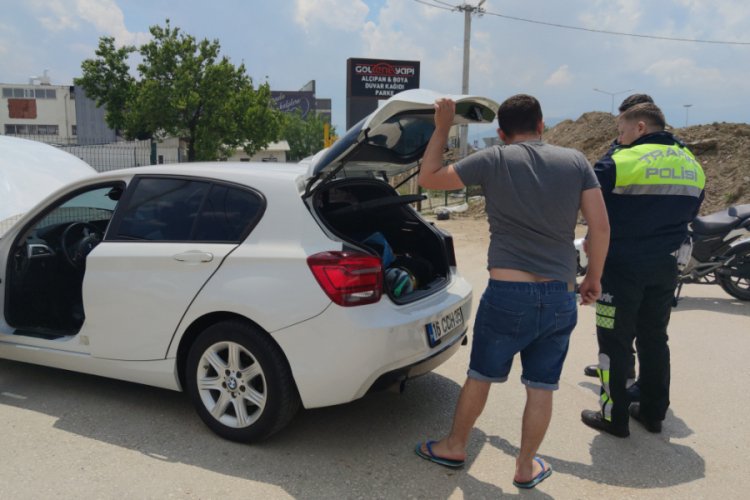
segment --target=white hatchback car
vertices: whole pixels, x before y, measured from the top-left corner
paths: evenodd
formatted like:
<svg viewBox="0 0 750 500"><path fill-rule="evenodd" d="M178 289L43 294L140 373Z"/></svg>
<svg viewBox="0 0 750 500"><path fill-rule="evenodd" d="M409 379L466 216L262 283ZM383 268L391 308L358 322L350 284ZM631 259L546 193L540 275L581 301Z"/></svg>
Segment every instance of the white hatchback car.
<svg viewBox="0 0 750 500"><path fill-rule="evenodd" d="M203 422L219 435L239 442L260 440L285 427L300 406L311 408L348 402L426 372L448 359L465 339L472 295L471 286L457 274L452 238L425 220L410 205L421 196L400 194L383 179L416 166L433 131L433 93L417 89L393 97L329 148L298 165L231 163L203 163L140 167L99 174L71 156L39 143L0 136L0 182L9 193L24 193L3 199L0 230L0 357L188 392ZM486 98L454 96L458 104L457 123L491 122L498 104Z"/></svg>

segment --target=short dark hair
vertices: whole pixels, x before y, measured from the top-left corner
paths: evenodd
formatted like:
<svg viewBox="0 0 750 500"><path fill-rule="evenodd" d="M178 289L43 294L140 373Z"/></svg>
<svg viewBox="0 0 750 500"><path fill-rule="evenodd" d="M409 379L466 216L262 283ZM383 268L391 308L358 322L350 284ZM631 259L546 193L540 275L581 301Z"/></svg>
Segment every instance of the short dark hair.
<svg viewBox="0 0 750 500"><path fill-rule="evenodd" d="M511 137L521 133L535 132L538 124L543 118L540 104L538 100L532 96L525 94L518 94L507 99L500 105L497 115L498 125L504 134Z"/></svg>
<svg viewBox="0 0 750 500"><path fill-rule="evenodd" d="M631 121L633 120L644 121L649 128L652 129L664 130L666 125L665 117L659 107L652 103L641 103L630 107L619 115L618 120L626 120Z"/></svg>
<svg viewBox="0 0 750 500"><path fill-rule="evenodd" d="M622 113L628 109L638 104L645 103L654 103L653 98L647 94L632 94L624 99L617 110Z"/></svg>

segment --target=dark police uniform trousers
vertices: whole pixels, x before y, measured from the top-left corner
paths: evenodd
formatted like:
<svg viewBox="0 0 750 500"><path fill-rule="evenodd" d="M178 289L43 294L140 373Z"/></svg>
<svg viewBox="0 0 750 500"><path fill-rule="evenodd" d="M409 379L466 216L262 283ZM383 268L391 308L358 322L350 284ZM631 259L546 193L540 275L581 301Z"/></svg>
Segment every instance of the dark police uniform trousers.
<svg viewBox="0 0 750 500"><path fill-rule="evenodd" d="M630 402L626 392L626 382L631 369L632 343L635 338L638 354L641 397L641 415L645 420L660 421L664 419L669 403L670 367L667 329L677 282L677 266L675 257L669 254L643 262L607 260L602 280L602 296L596 305L597 335L600 349L599 362L601 383L600 402L604 418L611 421L613 425L627 425L629 420L628 409Z"/></svg>

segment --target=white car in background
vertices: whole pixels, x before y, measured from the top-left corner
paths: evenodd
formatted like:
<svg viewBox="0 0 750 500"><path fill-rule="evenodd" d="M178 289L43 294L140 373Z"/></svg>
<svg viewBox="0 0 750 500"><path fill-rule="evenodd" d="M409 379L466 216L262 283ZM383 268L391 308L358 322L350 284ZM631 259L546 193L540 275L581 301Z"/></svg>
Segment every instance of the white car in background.
<svg viewBox="0 0 750 500"><path fill-rule="evenodd" d="M47 145L0 136L0 182L4 187L0 227L0 357L187 392L204 422L217 434L236 441L259 441L284 427L298 410L348 402L431 370L450 357L465 339L472 296L471 287L457 272L451 237L422 218L410 205L421 197L400 194L383 179L415 167L432 133L434 92L418 90L400 93L345 134L335 145L298 165L258 164L217 162L140 167L98 174L81 162ZM454 96L458 104L457 123L492 122L498 104L486 98ZM394 275L398 285L383 280Z"/></svg>

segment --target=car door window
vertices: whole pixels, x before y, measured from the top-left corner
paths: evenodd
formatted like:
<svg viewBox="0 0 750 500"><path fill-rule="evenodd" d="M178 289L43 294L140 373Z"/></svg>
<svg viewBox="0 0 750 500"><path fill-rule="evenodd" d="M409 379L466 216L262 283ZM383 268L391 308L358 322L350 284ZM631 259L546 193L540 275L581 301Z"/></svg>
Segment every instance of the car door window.
<svg viewBox="0 0 750 500"><path fill-rule="evenodd" d="M140 178L136 185L135 189L124 210L118 232L117 239L164 241L189 241L197 213L210 187L210 183L184 179Z"/></svg>
<svg viewBox="0 0 750 500"><path fill-rule="evenodd" d="M202 241L239 242L247 233L262 211L264 199L255 192L202 180L188 179L141 178L137 181L134 190L123 211L117 232L113 239L124 240L169 241Z"/></svg>
<svg viewBox="0 0 750 500"><path fill-rule="evenodd" d="M106 229L106 224L111 217L117 204L118 193L122 191L122 187L105 186L81 193L65 202L50 212L34 228L38 230L55 225L76 222L84 222L95 223L100 220L102 229Z"/></svg>

